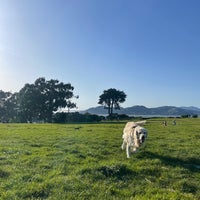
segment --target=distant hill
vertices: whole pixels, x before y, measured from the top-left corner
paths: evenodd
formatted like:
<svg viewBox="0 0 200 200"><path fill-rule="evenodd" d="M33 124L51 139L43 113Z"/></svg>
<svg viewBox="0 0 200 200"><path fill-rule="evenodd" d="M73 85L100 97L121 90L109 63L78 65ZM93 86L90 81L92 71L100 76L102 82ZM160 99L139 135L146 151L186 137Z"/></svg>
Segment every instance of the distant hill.
<svg viewBox="0 0 200 200"><path fill-rule="evenodd" d="M137 105L135 106L124 108L119 109L121 110L114 110L114 113L130 115L154 115L158 116L159 115L172 116L189 115L200 114L200 108L194 107L181 107L169 106L165 106L153 108L148 108L144 106L140 105ZM82 113L87 113L101 115L107 115L108 113L106 108L105 110L103 106L96 106L98 107L93 107L81 112Z"/></svg>
<svg viewBox="0 0 200 200"><path fill-rule="evenodd" d="M104 115L108 113L106 109L105 110L103 106L98 106L96 107L92 107L84 111L81 111L81 113L86 113L95 114L102 115L100 114Z"/></svg>
<svg viewBox="0 0 200 200"><path fill-rule="evenodd" d="M188 107L180 107L183 109L193 111L198 113L199 115L200 113L200 108L192 106Z"/></svg>

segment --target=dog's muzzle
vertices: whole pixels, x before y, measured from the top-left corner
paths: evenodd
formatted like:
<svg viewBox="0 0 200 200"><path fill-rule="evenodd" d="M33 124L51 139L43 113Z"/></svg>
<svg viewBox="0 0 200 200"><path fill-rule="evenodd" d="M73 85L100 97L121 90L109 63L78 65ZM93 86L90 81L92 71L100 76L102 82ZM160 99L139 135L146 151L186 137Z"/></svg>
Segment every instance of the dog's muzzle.
<svg viewBox="0 0 200 200"><path fill-rule="evenodd" d="M145 142L145 138L147 138L143 135L142 135L139 141L140 143L141 144Z"/></svg>

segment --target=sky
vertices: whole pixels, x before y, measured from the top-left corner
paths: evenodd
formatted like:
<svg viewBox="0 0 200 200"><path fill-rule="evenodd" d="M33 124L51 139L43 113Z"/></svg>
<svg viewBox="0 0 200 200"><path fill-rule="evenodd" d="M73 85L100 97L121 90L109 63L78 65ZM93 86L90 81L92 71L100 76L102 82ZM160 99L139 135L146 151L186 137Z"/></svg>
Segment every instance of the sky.
<svg viewBox="0 0 200 200"><path fill-rule="evenodd" d="M200 80L200 0L195 0L0 0L0 90L14 92L18 92L27 83L33 83L37 78L44 77L48 80L55 79L65 83L70 83L74 88L74 94L80 96L76 101L79 111L98 106L98 100L103 91L112 88L122 91L127 95L126 101L120 105L124 107L130 107L136 105L143 105L147 107L170 106L193 106L200 107L200 90L199 86Z"/></svg>

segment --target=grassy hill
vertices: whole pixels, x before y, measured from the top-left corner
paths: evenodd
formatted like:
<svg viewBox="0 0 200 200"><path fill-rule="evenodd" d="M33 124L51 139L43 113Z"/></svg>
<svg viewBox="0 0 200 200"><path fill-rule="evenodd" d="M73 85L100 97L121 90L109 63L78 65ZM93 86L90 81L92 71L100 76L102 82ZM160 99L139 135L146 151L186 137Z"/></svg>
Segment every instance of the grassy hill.
<svg viewBox="0 0 200 200"><path fill-rule="evenodd" d="M0 199L47 199L51 200L64 199L133 199L143 200L174 199L189 200L200 199L200 161L199 157L200 151L200 119L177 119L177 126L172 126L172 119L165 119L169 122L167 127L162 126L163 119L149 119L145 127L149 130L149 135L146 147L129 159L126 158L125 151L121 150L122 137L122 132L125 122L120 122L93 124L65 124L61 125L55 124L0 124Z"/></svg>

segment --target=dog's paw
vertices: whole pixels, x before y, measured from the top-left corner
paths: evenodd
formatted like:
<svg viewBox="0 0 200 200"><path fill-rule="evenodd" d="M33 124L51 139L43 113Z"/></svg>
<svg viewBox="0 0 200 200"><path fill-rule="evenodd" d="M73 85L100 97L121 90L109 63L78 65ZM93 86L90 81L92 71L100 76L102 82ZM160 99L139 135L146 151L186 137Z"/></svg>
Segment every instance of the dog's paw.
<svg viewBox="0 0 200 200"><path fill-rule="evenodd" d="M139 152L138 151L138 148L134 148L136 147L132 148L132 152L135 153Z"/></svg>

